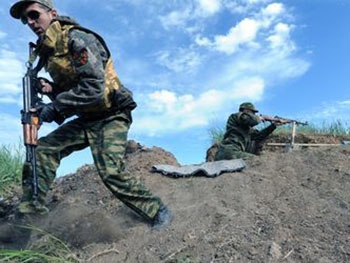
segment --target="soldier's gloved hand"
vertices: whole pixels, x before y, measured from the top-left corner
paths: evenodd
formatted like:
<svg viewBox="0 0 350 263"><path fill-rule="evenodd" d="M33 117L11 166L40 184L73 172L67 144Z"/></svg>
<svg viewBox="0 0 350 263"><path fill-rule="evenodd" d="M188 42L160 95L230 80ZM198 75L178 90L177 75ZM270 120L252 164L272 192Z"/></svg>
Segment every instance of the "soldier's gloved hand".
<svg viewBox="0 0 350 263"><path fill-rule="evenodd" d="M46 122L50 123L57 120L60 116L56 109L54 107L53 103L49 103L47 104L43 104L38 108L39 114L39 119L42 124L42 122Z"/></svg>
<svg viewBox="0 0 350 263"><path fill-rule="evenodd" d="M133 100L132 93L130 90L123 86L122 86L117 90L113 90L113 91L110 96L111 96L111 98L112 106L120 110L126 109L131 111L132 110L137 107L137 105L135 101Z"/></svg>
<svg viewBox="0 0 350 263"><path fill-rule="evenodd" d="M41 87L41 93L46 94L52 93L53 91L52 83L47 79L42 77L39 77L38 79L40 83Z"/></svg>

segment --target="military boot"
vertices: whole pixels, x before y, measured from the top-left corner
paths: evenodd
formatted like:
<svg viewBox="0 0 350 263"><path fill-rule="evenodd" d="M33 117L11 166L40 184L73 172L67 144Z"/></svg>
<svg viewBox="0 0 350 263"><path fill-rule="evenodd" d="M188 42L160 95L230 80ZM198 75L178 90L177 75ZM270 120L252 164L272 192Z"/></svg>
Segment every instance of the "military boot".
<svg viewBox="0 0 350 263"><path fill-rule="evenodd" d="M49 209L44 205L39 203L40 202L35 202L23 201L25 202L21 202L18 207L18 211L23 214L31 214L46 215L49 213Z"/></svg>
<svg viewBox="0 0 350 263"><path fill-rule="evenodd" d="M158 211L153 220L152 225L155 230L159 230L167 227L170 223L172 219L172 215L171 213L166 206L162 204L158 210Z"/></svg>

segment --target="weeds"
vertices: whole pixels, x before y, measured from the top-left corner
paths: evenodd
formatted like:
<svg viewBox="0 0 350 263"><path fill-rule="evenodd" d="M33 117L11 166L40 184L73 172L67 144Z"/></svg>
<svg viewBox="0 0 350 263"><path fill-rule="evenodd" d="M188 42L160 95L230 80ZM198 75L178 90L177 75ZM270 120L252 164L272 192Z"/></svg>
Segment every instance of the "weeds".
<svg viewBox="0 0 350 263"><path fill-rule="evenodd" d="M319 124L310 123L304 126L297 126L297 133L301 133L307 135L320 135L343 136L350 136L350 124L346 122L340 120L336 120L331 122L327 122L325 121ZM215 126L209 129L209 134L212 144L220 142L223 138L226 129ZM288 124L286 125L278 126L274 133L277 134L290 134L292 130L292 125ZM266 124L261 124L258 129L262 128L266 126Z"/></svg>
<svg viewBox="0 0 350 263"><path fill-rule="evenodd" d="M307 125L303 126L297 126L297 131L298 133L302 133L308 135L321 135L342 136L349 136L350 134L350 126L345 122L339 121L341 120L337 120L329 123L327 122L323 122L320 124L315 124L311 123ZM289 124L287 125L280 126L276 129L275 133L290 133L292 128L293 127Z"/></svg>
<svg viewBox="0 0 350 263"><path fill-rule="evenodd" d="M65 243L58 238L53 235L33 226L20 226L35 232L40 238L36 242L31 245L25 250L10 250L8 249L0 250L0 262L6 262L10 263L14 262L19 263L79 263L80 261L71 251Z"/></svg>
<svg viewBox="0 0 350 263"><path fill-rule="evenodd" d="M209 129L209 137L210 135L212 145L218 143L223 139L224 133L225 132L224 128L214 127L213 127Z"/></svg>
<svg viewBox="0 0 350 263"><path fill-rule="evenodd" d="M38 234L39 239L25 250L14 250L4 249L0 250L0 262L17 263L76 263L80 261L73 255L68 246L56 237L38 228L31 226L19 226L28 229ZM24 159L23 146L21 145L14 147L4 145L0 147L0 197L4 198L13 194L13 189L21 184L22 167Z"/></svg>
<svg viewBox="0 0 350 263"><path fill-rule="evenodd" d="M23 149L21 145L14 147L4 145L0 147L0 196L5 196L11 194L14 185L20 185L23 161L24 158Z"/></svg>

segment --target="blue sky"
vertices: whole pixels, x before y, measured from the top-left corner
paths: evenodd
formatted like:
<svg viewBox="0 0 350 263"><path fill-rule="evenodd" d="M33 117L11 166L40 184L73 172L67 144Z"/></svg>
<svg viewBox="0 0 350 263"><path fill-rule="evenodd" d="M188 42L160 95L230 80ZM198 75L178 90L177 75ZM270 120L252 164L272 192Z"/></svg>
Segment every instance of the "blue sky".
<svg viewBox="0 0 350 263"><path fill-rule="evenodd" d="M230 113L237 111L238 105L244 101L253 101L262 113L300 119L314 123L341 120L348 123L350 114L350 65L349 61L350 55L350 0L304 0L282 1L260 0L107 0L101 1L91 0L55 1L59 14L72 16L84 26L96 31L105 39L111 51L115 66L122 82L133 91L138 107L134 112L134 122L130 130L129 139L133 139L148 147L157 146L173 153L181 164L200 163L204 161L206 149L210 146L209 128L223 127ZM10 17L9 10L13 0L2 0L0 11L1 19L0 28L0 144L17 144L22 136L19 112L22 106L21 79L25 71L24 63L27 59L28 41L35 41L36 37L29 29ZM89 151L85 150L63 160L57 175L69 174L86 163L93 163ZM45 135L57 126L46 124L39 131L40 135Z"/></svg>

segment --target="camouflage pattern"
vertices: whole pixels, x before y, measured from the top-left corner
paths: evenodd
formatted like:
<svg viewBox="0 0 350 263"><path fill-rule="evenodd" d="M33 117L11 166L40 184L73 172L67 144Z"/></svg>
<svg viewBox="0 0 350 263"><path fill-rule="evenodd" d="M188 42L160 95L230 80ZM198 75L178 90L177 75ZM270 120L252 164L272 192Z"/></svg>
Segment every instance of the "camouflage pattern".
<svg viewBox="0 0 350 263"><path fill-rule="evenodd" d="M250 158L251 157L255 155L247 152L245 152L241 151L236 148L235 145L228 145L220 144L216 153L215 157L215 161L224 160L241 159L245 160Z"/></svg>
<svg viewBox="0 0 350 263"><path fill-rule="evenodd" d="M38 173L39 177L39 203L33 204L31 182L31 175L28 164L25 165L23 171L23 194L20 206L24 206L29 203L39 208L45 205L46 195L56 175L56 171L62 159L75 151L90 147L97 170L103 182L110 191L120 200L135 211L149 220L153 219L162 203L160 199L155 196L138 181L124 170L124 165L123 158L125 150L128 130L130 125L130 121L126 113L118 113L113 116L108 117L103 120L89 121L83 118L79 118L71 121L59 127L47 136L40 138L37 148Z"/></svg>
<svg viewBox="0 0 350 263"><path fill-rule="evenodd" d="M10 12L11 16L17 19L19 19L21 16L23 6L24 6L31 3L38 3L43 5L50 9L52 9L54 8L53 1L51 0L21 0L12 5L11 9L10 7Z"/></svg>
<svg viewBox="0 0 350 263"><path fill-rule="evenodd" d="M258 112L258 111L255 107L251 102L246 102L242 103L239 107L239 111L241 111L245 109L246 109L250 110L254 112Z"/></svg>
<svg viewBox="0 0 350 263"><path fill-rule="evenodd" d="M122 86L115 69L107 47L106 47L102 38L93 32L73 24L67 24L67 18L63 24L59 19L50 25L45 34L45 38L38 48L39 56L44 57L52 53L49 57L47 64L45 68L49 73L55 84L55 88L56 99L55 106L62 115L70 116L74 113L78 112L80 116L86 114L106 111L112 108L111 93L116 90L120 90Z"/></svg>
<svg viewBox="0 0 350 263"><path fill-rule="evenodd" d="M37 159L37 167L39 179L39 198L35 203L32 196L31 175L29 165L25 164L23 170L23 196L18 210L25 212L35 211L40 213L45 211L45 203L46 195L55 177L61 159L76 151L90 147L93 157L94 163L103 182L110 191L125 204L147 219L152 221L162 204L161 200L144 187L140 182L125 171L123 160L126 145L128 129L132 121L130 109L126 108L112 107L108 108L111 103L110 99L105 96L114 89L119 91L122 87L113 67L109 52L102 38L91 32L76 25L67 23L67 19L63 24L55 20L45 33L46 35L43 42L39 44L37 51L40 57L47 59L46 69L54 80L53 84L54 93L52 97L53 103L58 111L66 116L76 115L79 117L64 124L45 137L40 138L36 149Z"/></svg>
<svg viewBox="0 0 350 263"><path fill-rule="evenodd" d="M215 160L227 160L240 158L245 159L249 158L255 154L258 154L261 149L263 141L276 129L276 126L273 124L260 131L259 130L252 128L261 122L260 117L252 113L247 113L240 112L233 114L231 114L227 122L225 134L223 139L219 146L215 156Z"/></svg>

